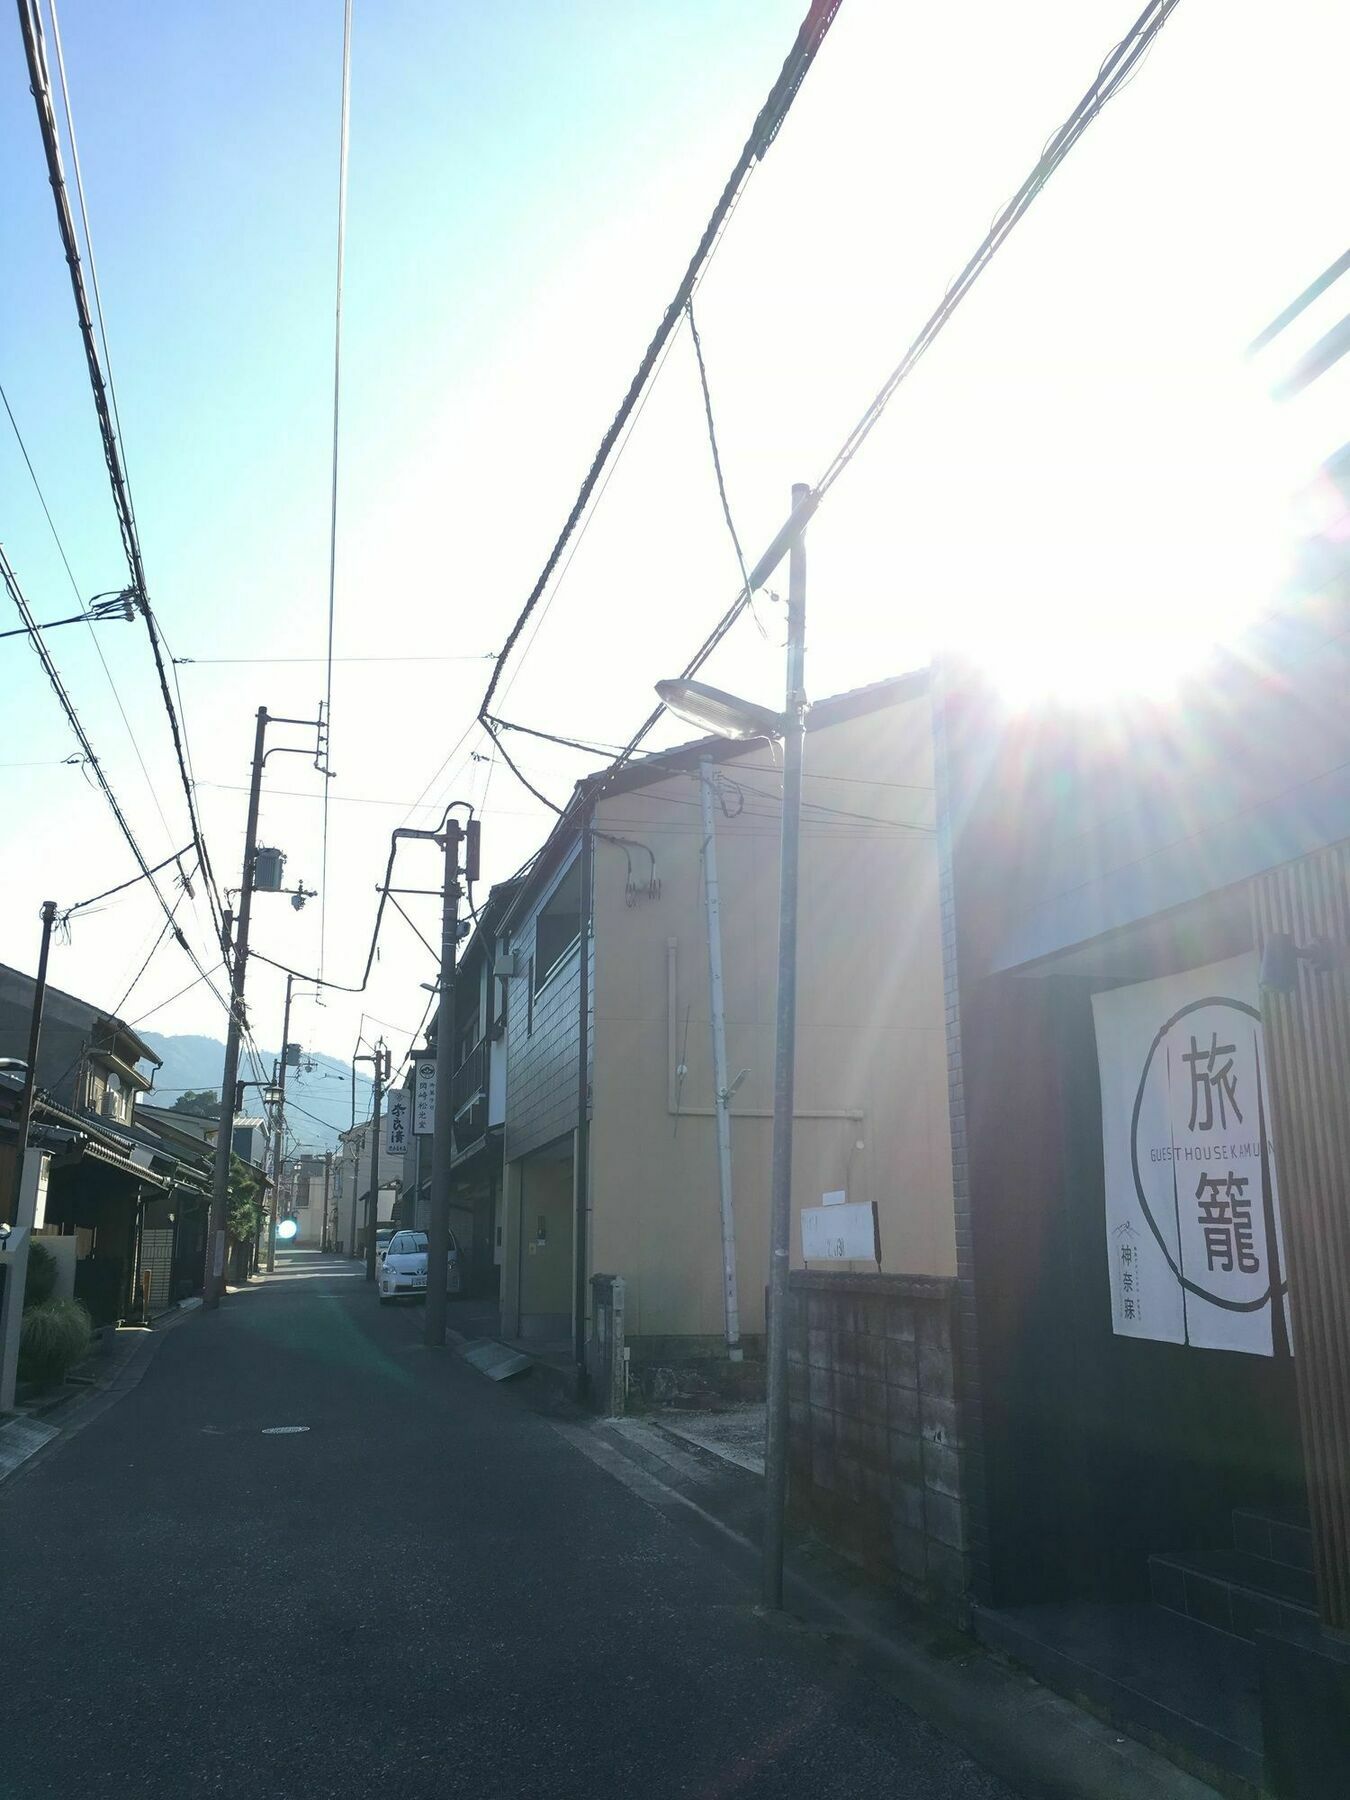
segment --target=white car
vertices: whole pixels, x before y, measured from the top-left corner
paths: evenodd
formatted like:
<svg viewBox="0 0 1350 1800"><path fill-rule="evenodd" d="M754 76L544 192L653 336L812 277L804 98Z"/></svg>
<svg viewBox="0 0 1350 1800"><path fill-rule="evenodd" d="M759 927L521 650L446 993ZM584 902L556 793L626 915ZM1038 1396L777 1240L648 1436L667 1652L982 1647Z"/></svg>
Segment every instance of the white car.
<svg viewBox="0 0 1350 1800"><path fill-rule="evenodd" d="M428 1235L422 1231L405 1229L394 1233L387 1246L377 1254L379 1262L377 1283L380 1305L388 1304L401 1295L426 1296ZM452 1232L447 1262L447 1294L457 1294L460 1289L460 1250Z"/></svg>

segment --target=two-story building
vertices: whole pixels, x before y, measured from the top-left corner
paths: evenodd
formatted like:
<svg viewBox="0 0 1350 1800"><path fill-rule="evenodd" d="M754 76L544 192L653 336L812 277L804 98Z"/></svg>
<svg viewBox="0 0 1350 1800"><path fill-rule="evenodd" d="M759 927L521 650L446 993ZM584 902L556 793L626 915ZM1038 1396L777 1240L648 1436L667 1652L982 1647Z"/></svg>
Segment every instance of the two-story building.
<svg viewBox="0 0 1350 1800"><path fill-rule="evenodd" d="M500 950L499 927L519 887L518 880L496 884L480 909L456 968L450 1223L462 1255L462 1291L468 1295L490 1295L498 1292L502 1251L502 1144L506 1105L507 1021L511 992L512 958ZM439 1007L428 1028L425 1051L415 1054L409 1077L414 1128L407 1153L405 1191L417 1193L416 1212L408 1218L424 1230L429 1220L435 1061L440 1025ZM431 1104L418 1104L419 1081Z"/></svg>
<svg viewBox="0 0 1350 1800"><path fill-rule="evenodd" d="M764 1329L774 1048L781 779L768 746L702 739L584 781L539 856L505 905L496 934L507 1046L500 1314L504 1335L585 1351L591 1274L621 1274L627 1286L627 1339L635 1361L714 1354L724 1347L726 1288L717 1151L706 881L709 809L718 871L736 1272L741 1331L752 1352ZM876 1252L840 1269L950 1278L955 1270L928 684L921 672L816 703L809 716L801 868L793 1264L804 1265L799 1211L838 1197L876 1209Z"/></svg>
<svg viewBox="0 0 1350 1800"><path fill-rule="evenodd" d="M390 1153L386 1143L386 1120L383 1112L377 1122L366 1121L339 1133L339 1149L334 1159L330 1200L336 1217L336 1242L346 1254L363 1256L367 1229L368 1199L371 1187L372 1131L376 1132L379 1141L376 1149L377 1229L394 1225L404 1181L404 1157Z"/></svg>
<svg viewBox="0 0 1350 1800"><path fill-rule="evenodd" d="M152 1078L141 1066L160 1067L160 1059L128 1025L98 1007L49 985L46 990L36 1083L35 1119L63 1134L59 1153L32 1159L28 1179L42 1182L35 1206L36 1232L67 1241L54 1247L60 1265L73 1264L72 1288L99 1325L156 1311L200 1286L209 1177L207 1163L190 1142L173 1141L138 1114L137 1100L150 1089ZM18 1060L26 1056L34 989L32 977L0 965L0 1055ZM4 1194L13 1151L0 1141L0 1202L13 1217L15 1196ZM0 1110L16 1110L17 1080L10 1080Z"/></svg>

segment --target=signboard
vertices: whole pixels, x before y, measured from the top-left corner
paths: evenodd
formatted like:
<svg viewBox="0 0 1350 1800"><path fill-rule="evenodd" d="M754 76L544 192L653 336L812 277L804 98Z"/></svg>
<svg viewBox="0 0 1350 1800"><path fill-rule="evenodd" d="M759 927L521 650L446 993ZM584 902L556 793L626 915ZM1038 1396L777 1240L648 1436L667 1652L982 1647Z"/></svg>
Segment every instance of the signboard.
<svg viewBox="0 0 1350 1800"><path fill-rule="evenodd" d="M386 1100L385 1121L385 1150L391 1156L402 1156L408 1147L409 1133L410 1095L405 1089L395 1089L389 1093Z"/></svg>
<svg viewBox="0 0 1350 1800"><path fill-rule="evenodd" d="M427 1056L417 1059L415 1065L414 1132L418 1135L430 1135L434 1132L435 1108L436 1064L434 1057Z"/></svg>
<svg viewBox="0 0 1350 1800"><path fill-rule="evenodd" d="M804 1261L866 1261L880 1264L881 1257L875 1204L839 1202L800 1210L802 1251Z"/></svg>
<svg viewBox="0 0 1350 1800"><path fill-rule="evenodd" d="M1106 1231L1113 1327L1117 1335L1269 1356L1288 1345L1285 1263L1272 1144L1256 957L1251 955L1093 996L1102 1103Z"/></svg>

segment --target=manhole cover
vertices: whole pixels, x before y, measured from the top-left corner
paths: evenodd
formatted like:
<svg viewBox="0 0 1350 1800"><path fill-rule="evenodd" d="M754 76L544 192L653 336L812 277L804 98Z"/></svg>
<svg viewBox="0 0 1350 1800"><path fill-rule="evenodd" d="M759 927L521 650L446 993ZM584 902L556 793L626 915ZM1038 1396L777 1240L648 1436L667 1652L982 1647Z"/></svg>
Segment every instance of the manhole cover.
<svg viewBox="0 0 1350 1800"><path fill-rule="evenodd" d="M310 1428L305 1425L286 1425L274 1427L263 1428L262 1435L288 1435L304 1433L308 1432Z"/></svg>

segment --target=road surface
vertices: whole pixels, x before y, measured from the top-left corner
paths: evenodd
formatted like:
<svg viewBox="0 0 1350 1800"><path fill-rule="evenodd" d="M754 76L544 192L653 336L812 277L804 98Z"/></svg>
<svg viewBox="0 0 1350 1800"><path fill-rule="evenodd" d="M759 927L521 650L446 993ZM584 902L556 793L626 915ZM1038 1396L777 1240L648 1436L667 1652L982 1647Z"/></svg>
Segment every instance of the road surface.
<svg viewBox="0 0 1350 1800"><path fill-rule="evenodd" d="M277 1276L165 1331L139 1385L0 1486L0 1796L5 1800L153 1800L224 1794L234 1800L430 1796L850 1800L868 1794L918 1800L1009 1800L1010 1791L814 1635L756 1613L753 1593L714 1553L576 1449L523 1385L496 1387L456 1357L420 1347L421 1308L381 1308L351 1263L304 1252L282 1256Z"/></svg>

